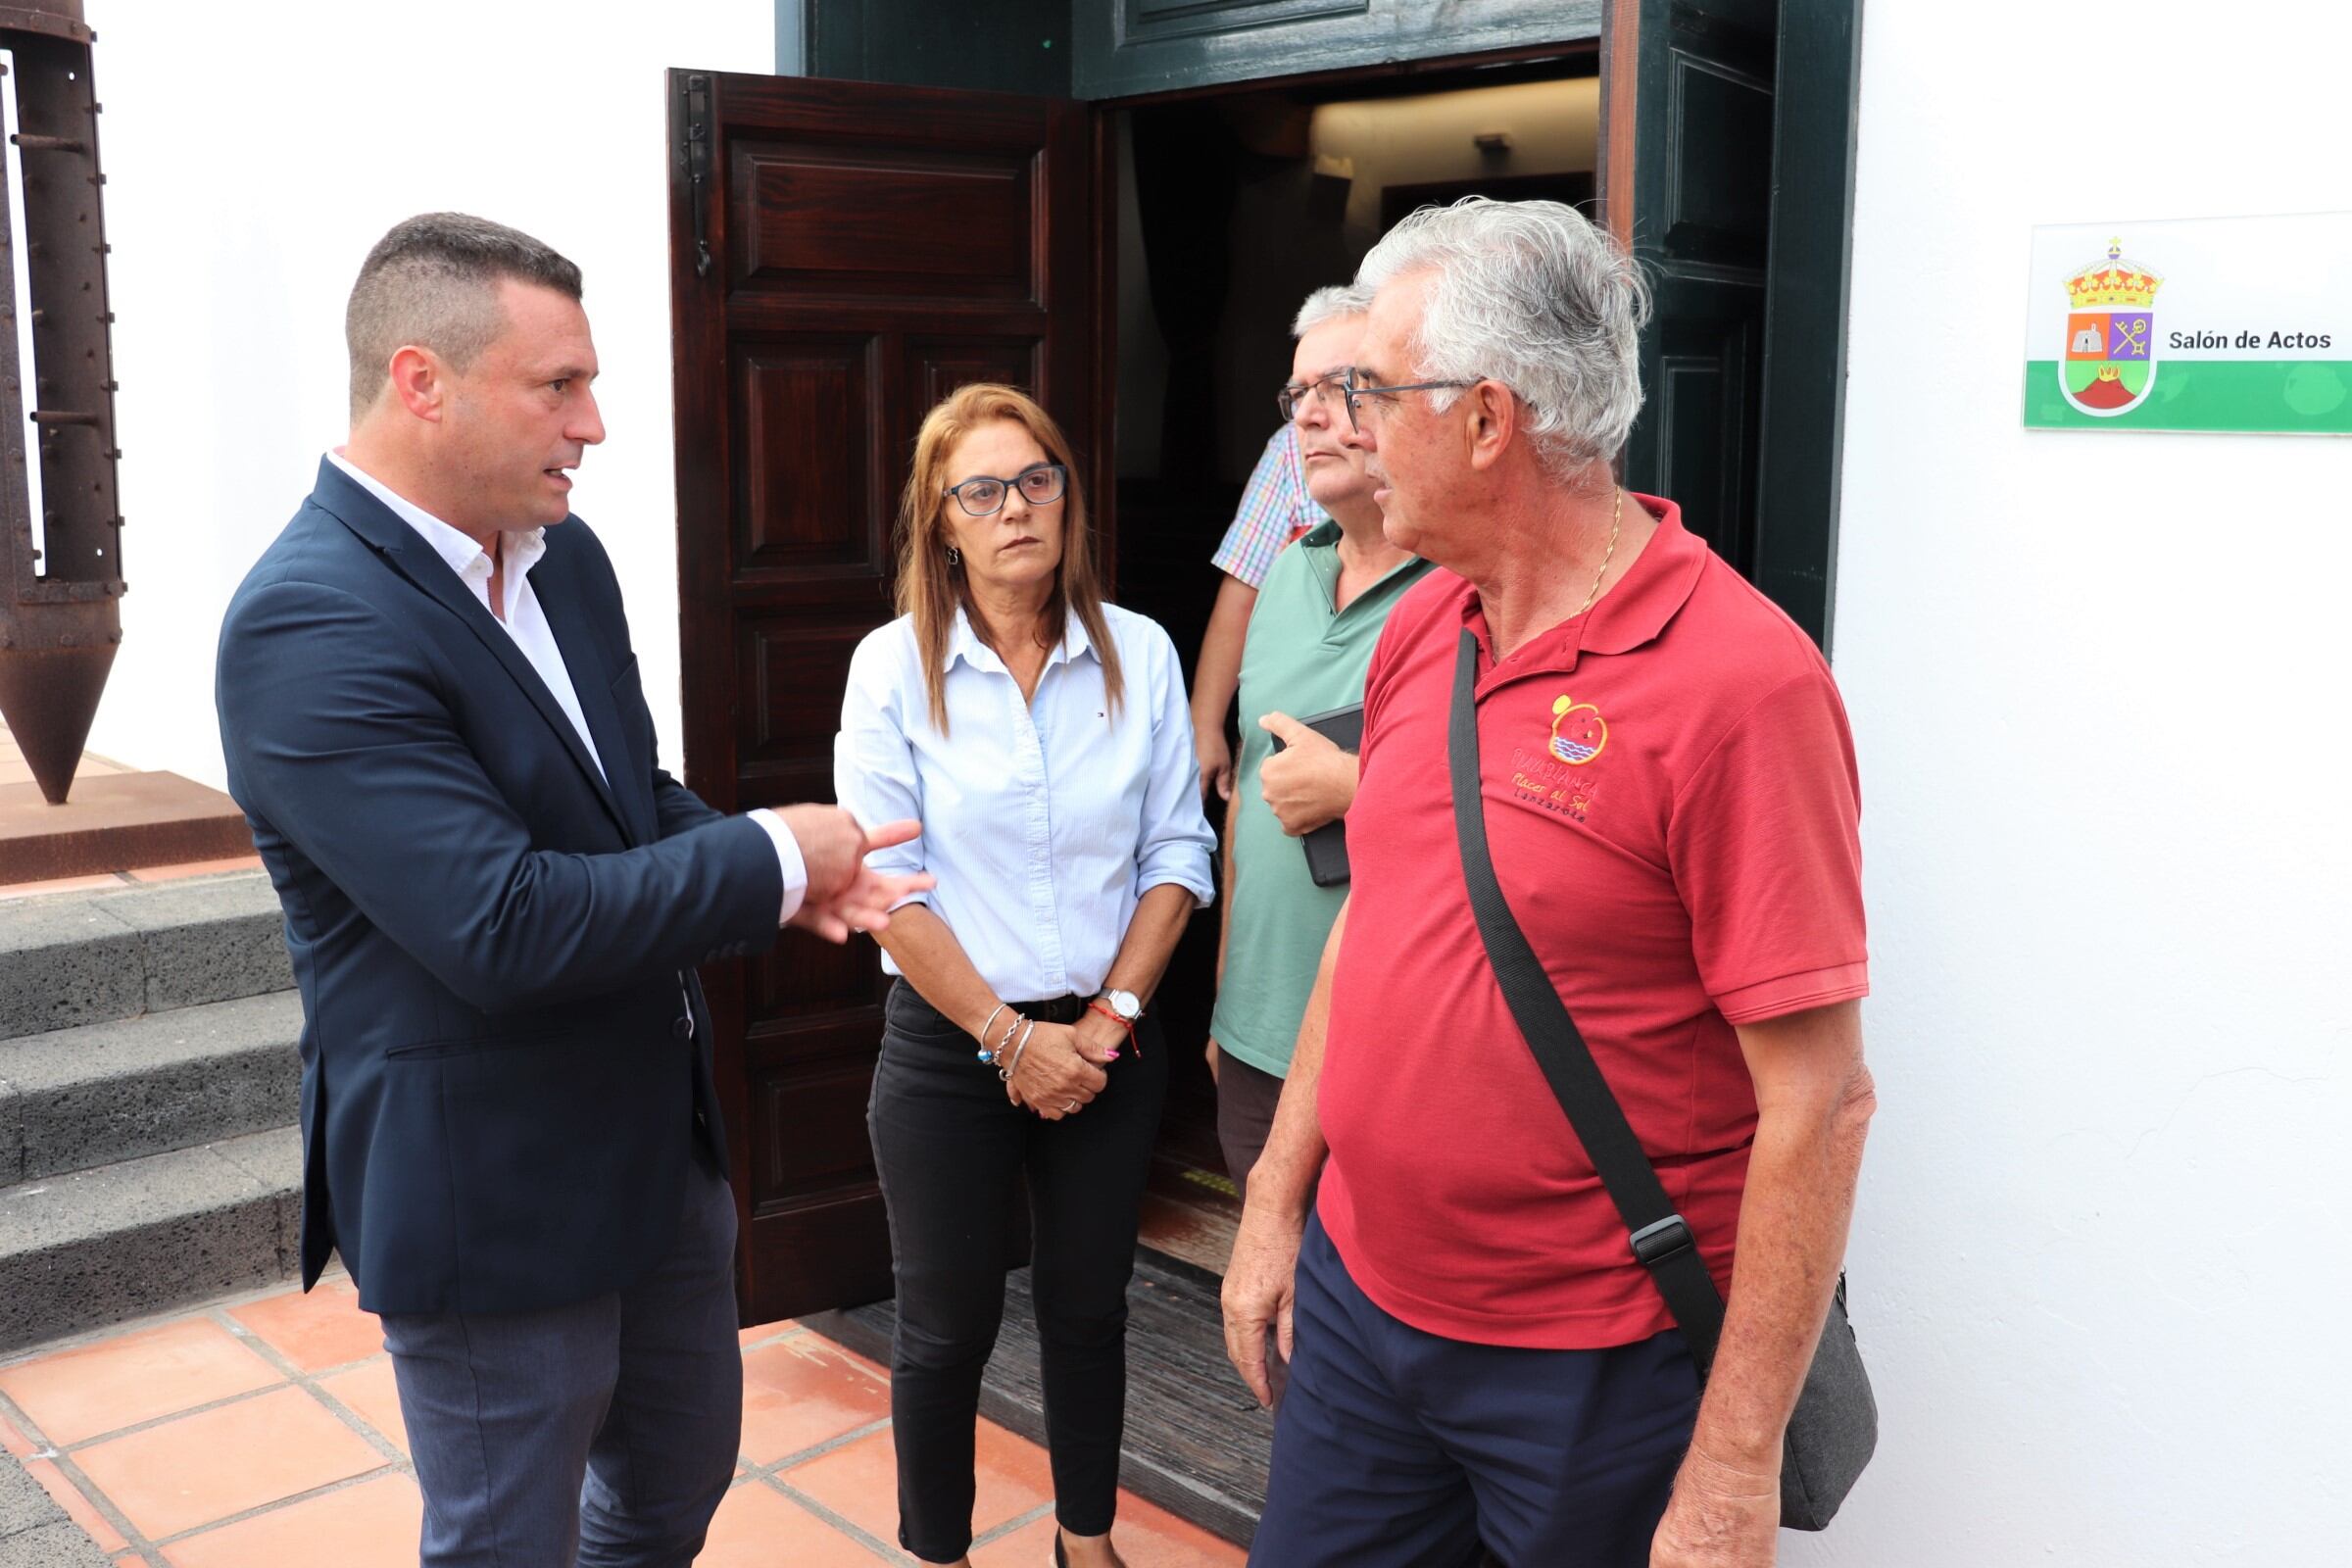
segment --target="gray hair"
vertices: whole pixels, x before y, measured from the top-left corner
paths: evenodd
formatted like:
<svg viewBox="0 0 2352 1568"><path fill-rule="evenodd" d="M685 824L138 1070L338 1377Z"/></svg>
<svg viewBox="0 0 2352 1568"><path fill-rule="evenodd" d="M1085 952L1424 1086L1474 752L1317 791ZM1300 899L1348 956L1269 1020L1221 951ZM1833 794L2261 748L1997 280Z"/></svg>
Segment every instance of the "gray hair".
<svg viewBox="0 0 2352 1568"><path fill-rule="evenodd" d="M1642 404L1637 340L1649 312L1649 291L1636 265L1612 239L1571 207L1550 201L1502 202L1472 196L1448 208L1421 208L1401 220L1364 257L1357 284L1373 291L1401 276L1429 269L1437 274L1412 342L1413 379L1494 379L1509 387L1527 408L1526 431L1546 471L1558 480L1619 452ZM1432 392L1433 408L1450 408L1456 392Z"/></svg>
<svg viewBox="0 0 2352 1568"><path fill-rule="evenodd" d="M1320 287L1308 295L1296 315L1292 327L1292 337L1298 338L1331 320L1363 314L1369 310L1373 291L1359 283Z"/></svg>
<svg viewBox="0 0 2352 1568"><path fill-rule="evenodd" d="M353 286L346 313L352 416L356 419L375 401L385 383L392 355L404 346L426 347L462 373L506 328L506 317L495 286L507 278L556 290L576 301L582 296L579 268L539 240L504 224L455 212L416 216L395 225L371 248Z"/></svg>

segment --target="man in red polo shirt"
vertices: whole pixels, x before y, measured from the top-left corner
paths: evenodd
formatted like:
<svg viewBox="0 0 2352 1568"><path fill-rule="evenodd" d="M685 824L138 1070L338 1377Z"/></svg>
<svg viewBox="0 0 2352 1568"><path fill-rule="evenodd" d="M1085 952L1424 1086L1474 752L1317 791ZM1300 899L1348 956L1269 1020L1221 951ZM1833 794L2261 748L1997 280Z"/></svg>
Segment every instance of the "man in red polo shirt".
<svg viewBox="0 0 2352 1568"><path fill-rule="evenodd" d="M1853 750L1830 671L1806 635L1683 526L1672 502L1622 492L1610 466L1641 404L1636 343L1646 301L1632 264L1573 210L1556 204L1474 202L1406 219L1367 258L1358 280L1377 289L1348 401L1393 542L1440 564L1394 612L1369 668L1360 786L1350 815L1352 894L1325 956L1269 1145L1255 1169L1225 1291L1229 1351L1261 1399L1269 1332L1294 1362L1252 1562L1271 1568L1445 1568L1490 1550L1510 1568L1755 1568L1775 1560L1782 1436L1823 1323L1842 1253L1872 1097L1857 1013L1867 988ZM1495 870L1510 906L1728 1298L1727 1319L1703 1398L1688 1349L1507 1006L1472 918L1445 761L1457 643L1475 634L1481 788Z"/></svg>

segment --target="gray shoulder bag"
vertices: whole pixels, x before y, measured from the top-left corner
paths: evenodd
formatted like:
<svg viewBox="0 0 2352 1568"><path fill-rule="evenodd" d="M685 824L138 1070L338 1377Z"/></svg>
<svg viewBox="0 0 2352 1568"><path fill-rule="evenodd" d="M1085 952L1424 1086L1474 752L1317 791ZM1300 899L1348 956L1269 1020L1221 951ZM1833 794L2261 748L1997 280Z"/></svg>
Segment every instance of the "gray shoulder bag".
<svg viewBox="0 0 2352 1568"><path fill-rule="evenodd" d="M1466 628L1461 635L1448 733L1451 791L1465 878L1481 936L1510 1009L1627 1228L1632 1254L1647 1271L1684 1334L1704 1386L1722 1330L1725 1305L1685 1220L1674 1208L1572 1018L1527 942L1499 888L1490 857L1479 779L1475 694L1478 642ZM1782 1475L1782 1525L1816 1532L1827 1526L1874 1451L1877 1435L1876 1403L1845 1311L1845 1283L1841 1274L1817 1349L1785 1437Z"/></svg>

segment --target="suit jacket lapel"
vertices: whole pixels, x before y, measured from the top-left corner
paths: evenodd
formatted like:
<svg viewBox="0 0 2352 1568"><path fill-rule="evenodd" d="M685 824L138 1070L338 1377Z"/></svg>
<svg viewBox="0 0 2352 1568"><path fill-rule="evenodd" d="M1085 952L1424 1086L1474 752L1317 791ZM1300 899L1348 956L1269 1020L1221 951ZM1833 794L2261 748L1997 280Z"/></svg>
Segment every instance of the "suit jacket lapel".
<svg viewBox="0 0 2352 1568"><path fill-rule="evenodd" d="M330 463L323 460L313 499L374 548L411 582L448 609L520 687L580 769L625 839L632 832L612 789L564 710L509 633L439 556L429 549L408 524ZM583 684L580 664L572 662L571 648L558 635L585 713L591 712L583 686L600 686L601 662L589 661L590 678ZM590 719L601 750L608 742ZM607 710L610 707L609 689L598 691ZM618 763L619 750L605 752Z"/></svg>
<svg viewBox="0 0 2352 1568"><path fill-rule="evenodd" d="M647 760L634 757L622 729L611 686L613 673L592 629L567 558L551 549L531 575L532 586L573 682L575 696L601 758L608 782L624 814L624 825L634 843L652 843L659 837Z"/></svg>

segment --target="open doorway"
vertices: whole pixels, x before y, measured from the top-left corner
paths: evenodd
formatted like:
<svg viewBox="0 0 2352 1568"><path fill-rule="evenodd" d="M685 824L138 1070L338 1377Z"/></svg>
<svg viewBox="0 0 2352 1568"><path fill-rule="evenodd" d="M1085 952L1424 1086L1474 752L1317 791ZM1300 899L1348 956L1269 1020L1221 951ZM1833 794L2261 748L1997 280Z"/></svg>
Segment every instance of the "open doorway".
<svg viewBox="0 0 2352 1568"><path fill-rule="evenodd" d="M1274 393L1290 374L1292 316L1312 289L1348 280L1370 246L1406 212L1471 195L1560 200L1592 211L1602 118L1595 57L1581 52L1564 58L1406 77L1379 69L1347 73L1306 85L1248 86L1102 111L1099 126L1116 174L1104 242L1114 249L1115 380L1111 412L1119 601L1166 626L1191 671L1222 575L1208 563L1278 419ZM1209 909L1195 919L1160 989L1158 1008L1177 1059L1147 1222L1148 1242L1203 1268L1222 1270L1236 1210L1214 1133L1214 1090L1200 1051L1208 1035L1219 914Z"/></svg>

